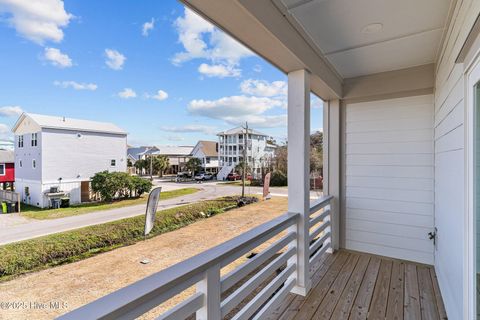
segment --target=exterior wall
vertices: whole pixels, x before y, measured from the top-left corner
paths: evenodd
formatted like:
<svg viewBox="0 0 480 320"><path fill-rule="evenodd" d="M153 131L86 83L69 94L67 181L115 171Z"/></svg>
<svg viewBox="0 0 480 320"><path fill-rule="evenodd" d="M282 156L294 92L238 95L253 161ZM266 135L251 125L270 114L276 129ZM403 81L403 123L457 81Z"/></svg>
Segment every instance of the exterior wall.
<svg viewBox="0 0 480 320"><path fill-rule="evenodd" d="M417 96L346 104L345 127L345 196L344 237L343 241L346 248L366 252L432 264L434 260L433 241L429 240L427 234L433 230L434 220L434 209L433 106L433 95Z"/></svg>
<svg viewBox="0 0 480 320"><path fill-rule="evenodd" d="M243 157L243 152L239 148L244 146L243 140L239 140L239 134L233 134L229 135L219 135L219 166L226 166L230 165L234 166L240 163L240 157ZM274 155L274 149L267 147L266 141L268 137L251 134L249 134L252 138L248 140L247 154L249 166L255 170L262 167L262 162L266 158L272 159ZM235 151L229 153L229 147L235 147ZM233 161L229 161L231 157Z"/></svg>
<svg viewBox="0 0 480 320"><path fill-rule="evenodd" d="M31 143L31 133L24 133L23 136L24 142L23 147L19 147L18 143L20 135L15 134L15 143L14 150L15 156L16 178L18 180L29 180L40 181L42 174L42 155L41 151L42 147L42 137L40 132L38 132L37 137L37 146L32 146ZM34 159L36 162L36 169L32 165Z"/></svg>
<svg viewBox="0 0 480 320"><path fill-rule="evenodd" d="M0 177L0 183L5 182L14 182L15 180L15 172L14 163L3 163L5 166L5 175L1 176Z"/></svg>
<svg viewBox="0 0 480 320"><path fill-rule="evenodd" d="M216 157L206 157L200 148L195 148L192 152L192 156L201 160L202 162L202 168L207 169L213 169L217 170L219 166L218 156ZM210 162L208 164L207 162L207 158L210 158ZM210 171L212 170L207 170Z"/></svg>
<svg viewBox="0 0 480 320"><path fill-rule="evenodd" d="M464 65L454 63L480 11L480 1L474 0L458 0L437 62L435 85L435 196L435 222L438 230L435 265L441 291L449 318L454 319L466 319L468 315L464 314L465 290L464 284L465 222L465 151L464 147L465 135L464 123L465 113L465 89Z"/></svg>
<svg viewBox="0 0 480 320"><path fill-rule="evenodd" d="M106 170L126 172L127 163L126 158L126 135L120 135L101 133L94 133L49 129L42 130L42 177L43 183L53 183L58 182L61 177L63 182L85 181L90 179L95 173ZM110 166L111 160L116 160L116 166Z"/></svg>

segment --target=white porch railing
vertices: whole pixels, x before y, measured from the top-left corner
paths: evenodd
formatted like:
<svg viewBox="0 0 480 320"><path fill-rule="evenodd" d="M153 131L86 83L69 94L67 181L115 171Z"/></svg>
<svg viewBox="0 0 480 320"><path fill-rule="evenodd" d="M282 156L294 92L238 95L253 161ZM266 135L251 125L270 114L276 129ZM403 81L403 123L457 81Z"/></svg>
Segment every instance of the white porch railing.
<svg viewBox="0 0 480 320"><path fill-rule="evenodd" d="M296 213L288 213L261 225L231 240L110 294L60 317L59 319L135 319L189 288L196 285L195 293L161 315L156 319L184 319L196 313L196 319L220 320L228 314L233 315L232 319L261 319L272 311L282 301L295 285L296 263L292 263L297 252L297 233L289 227L297 224L300 215ZM314 203L310 211L310 258L309 271L313 272L312 267L330 246L330 201L333 197L327 196ZM220 270L249 252L267 242L270 244L259 253L231 271L222 276Z"/></svg>

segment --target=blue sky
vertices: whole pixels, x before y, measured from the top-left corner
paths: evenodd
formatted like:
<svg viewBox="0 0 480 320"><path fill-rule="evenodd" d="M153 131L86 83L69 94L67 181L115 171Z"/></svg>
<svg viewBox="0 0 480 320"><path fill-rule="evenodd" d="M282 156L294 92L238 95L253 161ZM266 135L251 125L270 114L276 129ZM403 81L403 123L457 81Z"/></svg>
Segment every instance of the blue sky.
<svg viewBox="0 0 480 320"><path fill-rule="evenodd" d="M216 139L215 133L248 121L250 126L281 140L286 137L286 76L261 58L251 52L174 0L122 1L109 0L97 1L44 0L40 1L0 0L0 37L3 43L0 55L0 137L3 141L11 139L10 129L21 111L112 122L129 132L128 142L133 145L194 145L198 139ZM316 98L312 104L312 129L322 127L321 102Z"/></svg>

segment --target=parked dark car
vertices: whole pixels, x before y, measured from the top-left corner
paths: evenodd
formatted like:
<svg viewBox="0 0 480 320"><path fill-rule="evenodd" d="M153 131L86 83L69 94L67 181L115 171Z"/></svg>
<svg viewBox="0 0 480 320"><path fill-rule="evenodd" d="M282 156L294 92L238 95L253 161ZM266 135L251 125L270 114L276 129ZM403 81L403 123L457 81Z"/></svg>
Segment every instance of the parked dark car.
<svg viewBox="0 0 480 320"><path fill-rule="evenodd" d="M237 173L231 173L227 175L226 180L231 181L241 180L242 177Z"/></svg>

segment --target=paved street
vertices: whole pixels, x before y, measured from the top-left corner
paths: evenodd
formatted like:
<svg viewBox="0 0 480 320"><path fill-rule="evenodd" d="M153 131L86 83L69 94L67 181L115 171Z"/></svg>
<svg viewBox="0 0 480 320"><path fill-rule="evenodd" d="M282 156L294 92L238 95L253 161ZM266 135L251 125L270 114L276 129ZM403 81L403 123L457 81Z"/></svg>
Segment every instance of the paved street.
<svg viewBox="0 0 480 320"><path fill-rule="evenodd" d="M41 220L29 219L16 215L0 215L0 244L4 244L37 237L50 234L121 219L138 215L144 214L146 205L136 205L126 207L89 213L75 216L49 220ZM192 194L166 200L159 202L158 209L162 210L203 200L213 199L218 197L232 195L239 195L241 191L241 187L234 185L224 185L213 182L207 182L199 184L195 183L176 183L160 181L155 181L155 184L161 186L165 191L180 188L195 187L201 189L199 192ZM287 188L271 188L271 194L274 196L287 196ZM246 187L246 194L261 194L263 188L259 187ZM317 192L311 192L311 199L315 199L321 194Z"/></svg>

